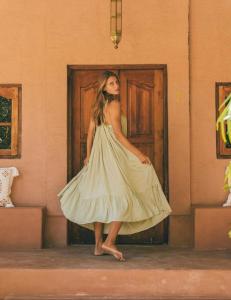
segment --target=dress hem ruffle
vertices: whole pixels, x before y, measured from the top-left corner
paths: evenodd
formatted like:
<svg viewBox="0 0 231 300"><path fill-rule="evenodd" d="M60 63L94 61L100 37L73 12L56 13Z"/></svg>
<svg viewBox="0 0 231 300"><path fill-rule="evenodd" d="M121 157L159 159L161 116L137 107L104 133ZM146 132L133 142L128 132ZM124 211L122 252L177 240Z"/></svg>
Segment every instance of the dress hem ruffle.
<svg viewBox="0 0 231 300"><path fill-rule="evenodd" d="M60 200L62 209L64 214L67 219L79 225L91 230L94 230L94 222L100 222L104 223L104 233L108 233L109 224L113 221L119 221L123 223L118 234L123 235L131 234L145 230L155 225L160 222L172 212L168 202L164 201L164 194L161 200L161 193L163 193L158 184L153 183L145 192L137 197L132 193L126 196L124 194L116 196L112 195L104 195L94 198L84 198L84 207L76 208L76 212L78 210L83 211L87 209L88 215L89 216L92 210L92 216L86 221L86 215L82 213L82 221L79 217L77 218L72 214L75 210L74 206L71 210L68 205L66 210L61 198ZM141 202L142 197L153 197L150 200L150 205L147 209L147 201L143 207ZM112 209L111 203L116 203L119 205L113 208ZM122 203L127 203L127 206L122 206ZM131 214L131 207L133 207L133 210ZM113 197L115 201L111 201ZM132 202L128 201L132 198ZM97 207L93 204L97 203ZM108 207L104 205L108 203ZM115 198L119 198L116 201ZM76 201L72 203L78 203ZM69 215L71 211L72 215ZM81 215L77 213L76 215ZM91 207L92 203L93 207Z"/></svg>

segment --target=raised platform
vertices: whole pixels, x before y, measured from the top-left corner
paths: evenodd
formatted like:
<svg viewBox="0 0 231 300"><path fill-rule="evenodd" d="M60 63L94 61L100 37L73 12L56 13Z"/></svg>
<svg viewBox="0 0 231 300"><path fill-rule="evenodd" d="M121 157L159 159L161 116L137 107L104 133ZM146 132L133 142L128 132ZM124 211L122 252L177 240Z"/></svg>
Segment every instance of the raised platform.
<svg viewBox="0 0 231 300"><path fill-rule="evenodd" d="M228 236L228 232L231 228L231 207L226 207L209 205L211 206L205 205L196 205L192 207L194 211L194 243L195 249L214 250L231 249L231 240Z"/></svg>
<svg viewBox="0 0 231 300"><path fill-rule="evenodd" d="M201 251L192 249L172 248L168 246L153 246L121 245L117 246L124 252L126 262L120 262L110 255L98 256L93 255L94 245L77 245L61 249L21 250L0 251L0 298L5 300L28 299L133 299L218 299L231 299L231 251L227 250L213 251Z"/></svg>
<svg viewBox="0 0 231 300"><path fill-rule="evenodd" d="M18 207L12 207L8 208L0 207L1 232L0 237L0 249L39 249L43 248L43 241L45 218L45 207L34 207L20 206Z"/></svg>

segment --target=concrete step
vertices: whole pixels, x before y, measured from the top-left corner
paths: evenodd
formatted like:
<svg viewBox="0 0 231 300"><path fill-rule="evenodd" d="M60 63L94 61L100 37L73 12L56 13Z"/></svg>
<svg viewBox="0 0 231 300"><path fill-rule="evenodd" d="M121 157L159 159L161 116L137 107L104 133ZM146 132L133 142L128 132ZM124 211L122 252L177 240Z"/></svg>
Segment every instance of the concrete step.
<svg viewBox="0 0 231 300"><path fill-rule="evenodd" d="M5 297L4 300L217 300L218 298L209 297L180 297L180 296L176 298L177 297L128 297L112 297L108 296L92 297L72 297L44 296L33 297L27 296L29 297L24 296L26 297ZM231 300L230 296L229 298L220 298L218 299L221 300Z"/></svg>
<svg viewBox="0 0 231 300"><path fill-rule="evenodd" d="M93 256L94 245L78 245L61 249L48 249L5 251L0 251L0 298L7 300L26 299L53 299L124 299L172 299L231 299L231 286L230 282L231 270L231 252L227 250L214 251L216 250L204 251L190 249L174 248L166 246L117 245L124 253L126 261L120 262L110 255Z"/></svg>

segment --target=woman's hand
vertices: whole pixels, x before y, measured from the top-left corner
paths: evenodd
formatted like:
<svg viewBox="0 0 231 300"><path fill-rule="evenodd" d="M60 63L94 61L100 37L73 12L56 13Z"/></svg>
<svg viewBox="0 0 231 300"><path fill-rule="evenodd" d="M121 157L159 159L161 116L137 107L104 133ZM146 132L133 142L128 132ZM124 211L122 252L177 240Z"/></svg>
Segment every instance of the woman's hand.
<svg viewBox="0 0 231 300"><path fill-rule="evenodd" d="M84 160L84 165L88 164L89 158L90 157L86 157Z"/></svg>
<svg viewBox="0 0 231 300"><path fill-rule="evenodd" d="M147 164L151 164L151 162L148 156L147 156L142 153L138 156L138 157L141 162L142 163Z"/></svg>

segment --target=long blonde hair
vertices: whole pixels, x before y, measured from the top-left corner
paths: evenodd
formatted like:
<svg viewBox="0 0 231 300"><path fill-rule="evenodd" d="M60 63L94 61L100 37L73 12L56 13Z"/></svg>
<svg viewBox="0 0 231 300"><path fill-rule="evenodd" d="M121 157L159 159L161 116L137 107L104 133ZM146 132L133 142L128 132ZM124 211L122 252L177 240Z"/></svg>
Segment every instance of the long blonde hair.
<svg viewBox="0 0 231 300"><path fill-rule="evenodd" d="M103 112L103 108L106 102L106 101L110 102L115 99L119 100L120 102L120 97L121 96L117 95L110 94L106 91L104 89L106 85L108 78L112 76L117 78L117 79L119 83L119 78L117 74L111 71L104 71L100 79L99 80L99 87L98 89L96 98L91 107L91 114L92 118L97 126L101 125L101 123L105 121L104 115Z"/></svg>

